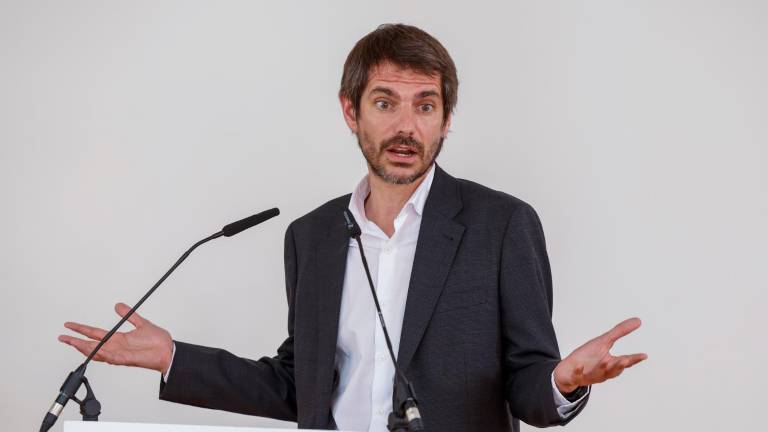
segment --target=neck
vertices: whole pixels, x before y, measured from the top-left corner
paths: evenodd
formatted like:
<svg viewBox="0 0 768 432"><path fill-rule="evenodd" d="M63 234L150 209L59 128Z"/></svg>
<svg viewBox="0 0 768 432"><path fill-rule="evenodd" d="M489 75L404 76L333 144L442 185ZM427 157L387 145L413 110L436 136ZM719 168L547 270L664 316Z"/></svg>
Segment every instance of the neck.
<svg viewBox="0 0 768 432"><path fill-rule="evenodd" d="M394 234L394 220L400 212L405 204L422 182L427 175L429 169L420 177L410 184L392 184L384 181L373 173L369 167L368 177L370 188L370 193L365 201L365 213L367 219L374 222L378 226L390 237Z"/></svg>

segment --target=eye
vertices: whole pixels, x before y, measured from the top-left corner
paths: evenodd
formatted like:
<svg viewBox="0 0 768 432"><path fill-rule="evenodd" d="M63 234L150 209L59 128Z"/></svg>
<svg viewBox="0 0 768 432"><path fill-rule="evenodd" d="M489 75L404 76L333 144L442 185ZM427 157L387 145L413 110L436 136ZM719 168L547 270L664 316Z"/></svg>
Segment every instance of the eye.
<svg viewBox="0 0 768 432"><path fill-rule="evenodd" d="M434 105L430 104L423 104L419 106L420 111L425 112L430 112L434 111L435 108Z"/></svg>
<svg viewBox="0 0 768 432"><path fill-rule="evenodd" d="M388 101L384 100L378 100L374 102L376 103L375 104L379 109L386 110L390 108L390 104Z"/></svg>

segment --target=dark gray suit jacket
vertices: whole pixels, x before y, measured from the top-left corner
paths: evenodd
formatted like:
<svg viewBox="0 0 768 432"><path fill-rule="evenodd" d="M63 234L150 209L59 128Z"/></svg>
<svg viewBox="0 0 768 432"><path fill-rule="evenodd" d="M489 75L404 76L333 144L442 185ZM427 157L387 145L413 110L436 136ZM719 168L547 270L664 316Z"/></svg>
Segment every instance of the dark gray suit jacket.
<svg viewBox="0 0 768 432"><path fill-rule="evenodd" d="M557 413L549 377L560 358L555 333L551 322L552 296L551 274L540 220L531 206L517 198L449 175L438 166L424 209L409 288L397 362L417 390L422 415L428 431L519 431L518 419L538 427L566 424ZM167 383L161 383L160 398L168 401L298 422L300 428L326 429L333 426L331 403L337 376L334 367L341 298L349 240L342 213L349 203L350 194L328 202L290 224L285 235L285 277L289 308L288 335L275 356L253 360L241 358L222 350L177 342L174 363Z"/></svg>

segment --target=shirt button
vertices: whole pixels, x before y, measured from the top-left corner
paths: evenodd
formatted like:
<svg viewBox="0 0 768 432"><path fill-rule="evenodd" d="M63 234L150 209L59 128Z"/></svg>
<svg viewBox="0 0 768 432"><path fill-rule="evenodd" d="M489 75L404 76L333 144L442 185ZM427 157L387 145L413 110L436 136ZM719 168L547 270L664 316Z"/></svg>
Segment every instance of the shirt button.
<svg viewBox="0 0 768 432"><path fill-rule="evenodd" d="M378 412L380 415L384 415L385 413L385 409L381 409L381 407L378 411Z"/></svg>

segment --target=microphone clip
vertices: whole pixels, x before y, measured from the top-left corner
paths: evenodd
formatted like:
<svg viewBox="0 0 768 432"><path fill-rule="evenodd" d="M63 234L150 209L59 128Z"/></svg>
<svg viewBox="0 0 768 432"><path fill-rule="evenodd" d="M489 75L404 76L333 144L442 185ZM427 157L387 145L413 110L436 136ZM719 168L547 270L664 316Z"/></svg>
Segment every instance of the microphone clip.
<svg viewBox="0 0 768 432"><path fill-rule="evenodd" d="M81 380L86 389L86 396L81 400L73 396L70 398L80 406L80 411L83 421L98 421L98 418L101 412L101 404L96 398L87 378L84 375Z"/></svg>

